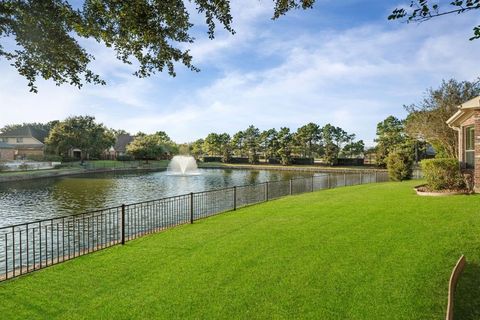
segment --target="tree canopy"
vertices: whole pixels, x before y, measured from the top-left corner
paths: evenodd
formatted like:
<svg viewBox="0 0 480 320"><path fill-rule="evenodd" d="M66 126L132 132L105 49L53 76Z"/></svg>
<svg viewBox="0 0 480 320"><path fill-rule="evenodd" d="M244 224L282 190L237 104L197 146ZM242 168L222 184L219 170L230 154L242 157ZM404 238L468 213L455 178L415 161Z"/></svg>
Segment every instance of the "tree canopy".
<svg viewBox="0 0 480 320"><path fill-rule="evenodd" d="M424 140L431 144L440 155L454 158L458 157L458 139L457 132L449 127L446 122L457 110L457 106L479 95L480 95L480 85L479 81L474 82L464 81L460 82L453 79L446 81L442 81L441 85L436 89L431 88L427 90L425 97L419 104L412 104L404 107L409 113L405 123L405 128L408 135L417 138Z"/></svg>
<svg viewBox="0 0 480 320"><path fill-rule="evenodd" d="M47 146L58 154L66 154L73 148L78 148L82 150L81 155L82 160L87 156L98 156L106 149L113 145L114 141L115 141L113 133L102 124L96 123L94 117L90 116L77 116L73 117L69 117L63 121L58 122L51 128L50 133L46 141Z"/></svg>
<svg viewBox="0 0 480 320"><path fill-rule="evenodd" d="M394 9L388 17L389 20L402 20L408 22L424 22L437 17L454 14L460 14L473 11L480 9L480 0L454 0L440 5L438 1L424 0L411 0L408 8L402 7ZM480 38L480 25L473 27L473 36L469 39L472 40Z"/></svg>
<svg viewBox="0 0 480 320"><path fill-rule="evenodd" d="M81 1L55 0L32 1L26 0L1 0L0 7L0 58L8 59L21 75L26 78L31 91L36 92L37 88L35 84L38 77L51 80L58 85L68 83L80 88L85 83L105 84L104 80L88 66L94 58L79 41L80 38L91 38L114 50L117 58L128 65L138 61L138 68L134 74L139 77L147 77L156 72L167 70L170 75L175 76L175 63L180 63L192 70L199 71L192 63L192 57L186 45L195 41L190 31L193 25L187 5L192 2L197 13L204 17L208 30L208 36L213 40L217 24L234 34L230 0L122 0L85 0ZM300 8L306 9L312 7L314 0L274 0L273 20L293 9ZM9 39L14 39L16 46L10 45Z"/></svg>

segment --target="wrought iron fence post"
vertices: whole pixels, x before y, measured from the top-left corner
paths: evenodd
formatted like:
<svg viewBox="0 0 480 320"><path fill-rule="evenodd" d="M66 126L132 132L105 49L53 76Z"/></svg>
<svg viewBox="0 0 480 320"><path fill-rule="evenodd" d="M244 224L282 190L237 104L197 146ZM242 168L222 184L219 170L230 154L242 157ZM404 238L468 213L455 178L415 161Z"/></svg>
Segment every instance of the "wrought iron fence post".
<svg viewBox="0 0 480 320"><path fill-rule="evenodd" d="M237 205L237 200L236 198L237 188L235 185L233 188L233 209L235 212Z"/></svg>
<svg viewBox="0 0 480 320"><path fill-rule="evenodd" d="M191 193L190 194L190 224L193 224L194 220L194 196L193 192Z"/></svg>
<svg viewBox="0 0 480 320"><path fill-rule="evenodd" d="M125 204L122 204L121 209L121 244L124 245L125 243Z"/></svg>
<svg viewBox="0 0 480 320"><path fill-rule="evenodd" d="M314 190L314 177L312 174L311 181L311 192L315 191Z"/></svg>
<svg viewBox="0 0 480 320"><path fill-rule="evenodd" d="M292 195L292 179L290 179L289 182L289 194Z"/></svg>
<svg viewBox="0 0 480 320"><path fill-rule="evenodd" d="M363 176L361 170L360 173L360 184L363 184Z"/></svg>
<svg viewBox="0 0 480 320"><path fill-rule="evenodd" d="M377 176L378 172L379 171L375 170L375 183L379 182L378 181Z"/></svg>
<svg viewBox="0 0 480 320"><path fill-rule="evenodd" d="M346 186L346 171L344 171L344 186Z"/></svg>
<svg viewBox="0 0 480 320"><path fill-rule="evenodd" d="M266 182L265 183L265 201L268 201L268 185L269 185L268 181Z"/></svg>
<svg viewBox="0 0 480 320"><path fill-rule="evenodd" d="M327 176L327 189L330 189L330 173L328 173Z"/></svg>

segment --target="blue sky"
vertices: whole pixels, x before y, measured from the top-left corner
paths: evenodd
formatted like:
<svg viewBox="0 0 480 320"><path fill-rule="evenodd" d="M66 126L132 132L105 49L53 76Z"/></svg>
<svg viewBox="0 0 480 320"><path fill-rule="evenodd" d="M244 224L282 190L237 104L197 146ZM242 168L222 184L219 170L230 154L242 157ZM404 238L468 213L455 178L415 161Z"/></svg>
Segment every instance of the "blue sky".
<svg viewBox="0 0 480 320"><path fill-rule="evenodd" d="M163 73L146 79L139 79L131 75L135 68L116 61L112 51L90 40L82 42L97 58L91 67L107 81L107 86L86 86L80 90L66 85L58 87L50 82L39 80L39 94L29 93L26 83L6 61L0 61L0 125L22 122L44 122L73 115L91 114L107 126L135 133L140 130L149 133L161 130L166 131L176 142L188 142L203 137L210 132L227 132L232 134L253 124L261 129L285 126L295 129L309 121L322 125L330 123L343 128L372 146L377 123L390 115L405 117L402 105L420 102L427 87L438 87L442 79L475 80L479 75L478 53L480 48L480 41L468 41L474 25L480 24L480 18L475 14L447 17L422 24L409 24L387 21L388 13L403 2L351 0L318 0L313 10L292 12L278 20L272 21L273 6L270 0L232 0L235 36L218 29L216 40L209 40L201 17L193 15L195 43L190 45L195 65L201 69L200 73L191 72L181 65L177 65L177 77L172 78Z"/></svg>

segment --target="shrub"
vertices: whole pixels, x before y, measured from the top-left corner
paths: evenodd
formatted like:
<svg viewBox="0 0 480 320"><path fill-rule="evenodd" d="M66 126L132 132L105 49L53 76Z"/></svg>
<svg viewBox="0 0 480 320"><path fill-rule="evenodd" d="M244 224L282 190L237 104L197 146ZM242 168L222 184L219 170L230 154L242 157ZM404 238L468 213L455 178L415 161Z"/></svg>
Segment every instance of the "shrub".
<svg viewBox="0 0 480 320"><path fill-rule="evenodd" d="M118 157L117 155L117 160L120 161L133 161L134 159L135 158L131 155L119 155Z"/></svg>
<svg viewBox="0 0 480 320"><path fill-rule="evenodd" d="M398 150L389 153L386 160L388 173L391 180L398 181L408 180L411 179L413 171L413 160L411 154L408 150Z"/></svg>
<svg viewBox="0 0 480 320"><path fill-rule="evenodd" d="M459 164L458 160L451 158L437 158L433 159L429 159L421 161L421 165L423 172L424 177L427 181L427 184L430 189L434 190L457 189L465 189L466 187L464 179L461 173Z"/></svg>
<svg viewBox="0 0 480 320"><path fill-rule="evenodd" d="M44 158L45 161L56 162L60 162L62 161L62 157L58 155L45 155Z"/></svg>
<svg viewBox="0 0 480 320"><path fill-rule="evenodd" d="M0 172L5 171L9 168L4 164L0 162Z"/></svg>
<svg viewBox="0 0 480 320"><path fill-rule="evenodd" d="M19 169L23 171L25 171L29 169L29 165L25 163L23 163L19 165L18 168Z"/></svg>

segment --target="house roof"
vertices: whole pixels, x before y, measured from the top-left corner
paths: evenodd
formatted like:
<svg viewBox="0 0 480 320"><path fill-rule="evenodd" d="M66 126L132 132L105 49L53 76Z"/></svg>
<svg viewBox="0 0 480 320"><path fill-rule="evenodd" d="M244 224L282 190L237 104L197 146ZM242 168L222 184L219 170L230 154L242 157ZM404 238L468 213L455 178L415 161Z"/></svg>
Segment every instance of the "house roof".
<svg viewBox="0 0 480 320"><path fill-rule="evenodd" d="M134 136L128 135L130 134L120 134L117 138L114 147L115 151L120 152L125 152L126 150L127 145L134 140Z"/></svg>
<svg viewBox="0 0 480 320"><path fill-rule="evenodd" d="M41 130L28 126L22 126L17 128L16 128L0 133L0 137L32 137L38 140L43 143L44 143L45 140L48 134L46 131Z"/></svg>
<svg viewBox="0 0 480 320"><path fill-rule="evenodd" d="M451 127L454 128L458 128L463 121L468 118L473 114L474 110L480 109L480 96L474 98L463 103L457 107L458 111L445 122Z"/></svg>
<svg viewBox="0 0 480 320"><path fill-rule="evenodd" d="M0 142L0 149L12 149L15 148L11 145L3 142Z"/></svg>

